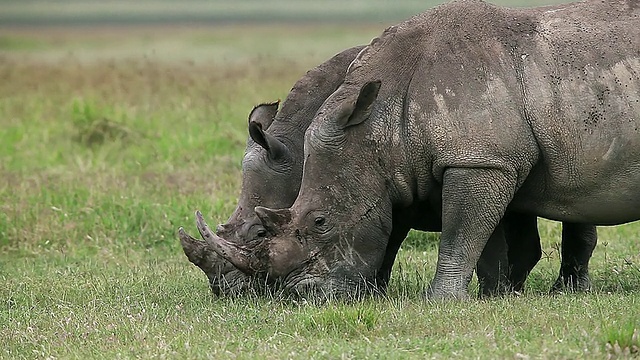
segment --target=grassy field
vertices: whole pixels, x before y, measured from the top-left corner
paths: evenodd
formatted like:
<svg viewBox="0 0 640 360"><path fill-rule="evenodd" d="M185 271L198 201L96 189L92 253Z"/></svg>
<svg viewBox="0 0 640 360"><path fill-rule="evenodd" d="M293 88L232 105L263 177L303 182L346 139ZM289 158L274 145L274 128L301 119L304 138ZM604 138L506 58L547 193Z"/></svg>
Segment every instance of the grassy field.
<svg viewBox="0 0 640 360"><path fill-rule="evenodd" d="M246 117L254 104L285 98L290 87L307 69L348 46L366 43L383 29L384 25L305 25L299 24L210 27L60 28L0 28L0 328L0 358L303 358L597 358L638 356L640 321L640 223L602 229L592 263L593 293L547 296L559 265L558 248L560 229L556 222L540 221L545 255L530 277L523 295L496 299L433 304L421 296L435 270L437 235L413 232L401 251L388 296L355 304L332 303L320 305L260 298L214 298L209 292L204 274L188 262L177 241L176 230L181 225L195 233L193 211L200 208L212 224L225 221L235 207L240 185L240 163L246 138Z"/></svg>

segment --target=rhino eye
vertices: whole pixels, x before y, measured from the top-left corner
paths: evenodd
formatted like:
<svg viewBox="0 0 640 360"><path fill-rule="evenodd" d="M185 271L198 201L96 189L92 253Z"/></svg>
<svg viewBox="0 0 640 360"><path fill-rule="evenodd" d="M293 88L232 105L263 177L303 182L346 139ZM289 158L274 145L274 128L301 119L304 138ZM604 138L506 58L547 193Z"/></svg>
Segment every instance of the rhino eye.
<svg viewBox="0 0 640 360"><path fill-rule="evenodd" d="M267 235L267 231L264 229L259 229L257 232L257 236L260 237L266 237Z"/></svg>
<svg viewBox="0 0 640 360"><path fill-rule="evenodd" d="M320 216L317 216L314 221L315 225L319 227L324 225L326 221L324 217Z"/></svg>

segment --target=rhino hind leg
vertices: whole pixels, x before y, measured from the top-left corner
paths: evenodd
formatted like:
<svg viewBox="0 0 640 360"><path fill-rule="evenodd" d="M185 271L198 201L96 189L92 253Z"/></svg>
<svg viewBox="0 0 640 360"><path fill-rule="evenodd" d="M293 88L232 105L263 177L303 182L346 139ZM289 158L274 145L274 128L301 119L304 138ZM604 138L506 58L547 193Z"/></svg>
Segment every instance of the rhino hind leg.
<svg viewBox="0 0 640 360"><path fill-rule="evenodd" d="M501 223L494 231L484 248L476 266L476 270L479 286L478 297L495 296L502 295L510 291L511 287L509 277L509 262L504 227Z"/></svg>
<svg viewBox="0 0 640 360"><path fill-rule="evenodd" d="M588 269L588 264L597 242L597 236L596 227L591 225L579 224L564 222L562 226L562 247L561 254L562 260L559 276L551 288L551 292L572 291L589 291L591 284ZM509 278L514 291L522 291L527 276L540 259L542 254L539 235L537 227L537 217L529 215L516 213L510 213L505 216L505 228L508 247L509 266L510 270Z"/></svg>
<svg viewBox="0 0 640 360"><path fill-rule="evenodd" d="M562 234L561 261L560 274L551 289L552 293L567 291L575 291L582 292L591 290L591 283L588 271L589 260L597 243L597 231L594 225L570 223L566 222L563 225Z"/></svg>
<svg viewBox="0 0 640 360"><path fill-rule="evenodd" d="M506 237L508 249L509 267L510 271L509 276L512 290L520 293L523 289L525 281L533 268L538 262L542 256L542 252L537 224L537 216L518 213L507 213L504 220Z"/></svg>

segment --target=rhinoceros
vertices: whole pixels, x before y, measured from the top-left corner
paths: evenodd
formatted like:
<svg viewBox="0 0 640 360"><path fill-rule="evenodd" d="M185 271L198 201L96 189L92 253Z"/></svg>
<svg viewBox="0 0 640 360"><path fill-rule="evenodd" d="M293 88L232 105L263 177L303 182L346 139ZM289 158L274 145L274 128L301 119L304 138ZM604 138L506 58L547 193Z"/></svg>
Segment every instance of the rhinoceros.
<svg viewBox="0 0 640 360"><path fill-rule="evenodd" d="M465 298L473 270L490 235L504 230L500 220L509 211L579 224L614 225L640 219L640 0L601 1L597 0L552 7L525 9L502 8L479 1L456 1L440 6L387 30L360 53L349 68L343 84L325 101L305 135L305 161L300 191L291 208L276 210L256 206L255 211L272 237L256 246L243 249L212 235L199 216L200 231L212 239L217 251L242 271L262 271L280 280L284 289L326 295L356 294L368 288L384 260L395 208L409 207L436 197L442 200L442 233L435 276L427 293L432 298Z"/></svg>
<svg viewBox="0 0 640 360"><path fill-rule="evenodd" d="M352 295L366 291L384 260L395 209L431 201L435 197L441 199L442 232L435 275L426 294L433 298L465 298L473 270L490 235L504 230L501 221L507 211L580 224L613 225L640 220L640 0L593 0L563 5L526 9L503 8L475 0L446 3L388 29L360 52L349 68L342 85L322 104L305 136L303 176L299 193L292 207L276 210L257 206L254 210L272 237L252 247L240 247L212 234L200 216L197 223L218 253L244 271L264 272L279 280L286 290L313 294Z"/></svg>

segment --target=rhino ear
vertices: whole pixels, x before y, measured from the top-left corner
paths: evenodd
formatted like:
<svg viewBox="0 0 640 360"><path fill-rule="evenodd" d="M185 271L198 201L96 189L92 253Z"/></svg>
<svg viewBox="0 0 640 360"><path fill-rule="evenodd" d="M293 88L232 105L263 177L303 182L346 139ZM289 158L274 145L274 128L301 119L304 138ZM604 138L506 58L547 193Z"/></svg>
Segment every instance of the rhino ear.
<svg viewBox="0 0 640 360"><path fill-rule="evenodd" d="M272 160L280 160L289 158L289 150L285 144L276 138L272 135L264 131L261 124L256 122L249 122L249 132L250 136L253 140L255 142L265 149Z"/></svg>
<svg viewBox="0 0 640 360"><path fill-rule="evenodd" d="M276 158L287 151L286 146L269 134L265 132L273 121L277 112L279 104L279 100L275 102L262 104L254 107L249 116L249 134L252 140L268 151L271 158Z"/></svg>
<svg viewBox="0 0 640 360"><path fill-rule="evenodd" d="M279 233L282 227L283 226L291 221L291 213L289 209L282 209L274 210L261 206L257 206L254 210L256 214L265 228L274 235Z"/></svg>
<svg viewBox="0 0 640 360"><path fill-rule="evenodd" d="M341 128L345 128L357 125L369 118L373 107L373 104L378 95L381 84L381 81L377 80L377 81L368 82L362 87L359 94L353 110L349 116L344 118Z"/></svg>
<svg viewBox="0 0 640 360"><path fill-rule="evenodd" d="M267 130L273 121L278 110L279 104L279 100L271 103L265 103L255 106L250 113L248 119L249 125L253 122L260 124L263 130Z"/></svg>

